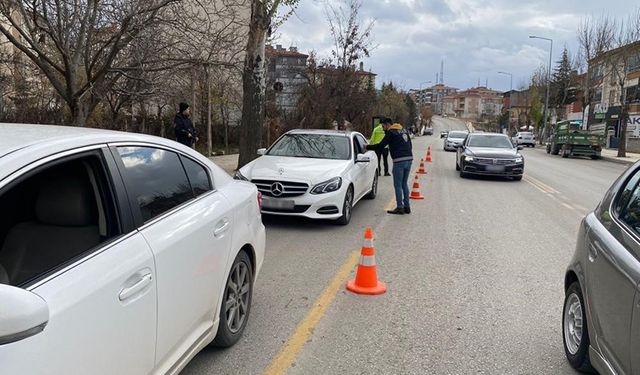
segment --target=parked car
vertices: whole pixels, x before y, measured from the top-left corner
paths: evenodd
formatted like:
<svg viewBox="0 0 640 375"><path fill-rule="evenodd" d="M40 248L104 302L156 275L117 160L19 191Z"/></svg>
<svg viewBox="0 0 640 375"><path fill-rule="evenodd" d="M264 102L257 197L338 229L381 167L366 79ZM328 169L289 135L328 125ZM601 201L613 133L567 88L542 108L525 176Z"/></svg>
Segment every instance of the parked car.
<svg viewBox="0 0 640 375"><path fill-rule="evenodd" d="M456 151L457 147L461 145L469 133L468 131L450 131L444 140L444 151Z"/></svg>
<svg viewBox="0 0 640 375"><path fill-rule="evenodd" d="M485 175L511 177L515 180L521 180L524 172L524 158L519 152L522 146L514 147L507 135L495 133L471 133L457 150L456 166L456 170L460 171L460 176L465 177L472 174L477 175Z"/></svg>
<svg viewBox="0 0 640 375"><path fill-rule="evenodd" d="M518 132L513 139L513 143L516 145L520 146L535 147L536 141L534 134L530 132Z"/></svg>
<svg viewBox="0 0 640 375"><path fill-rule="evenodd" d="M423 135L433 135L434 131L434 129L429 127L425 127L423 131Z"/></svg>
<svg viewBox="0 0 640 375"><path fill-rule="evenodd" d="M583 219L578 234L576 250L565 274L564 283L565 297L563 313L563 334L564 350L569 363L579 371L590 371L593 367L601 374L640 374L640 287L640 163L635 163L611 187L595 210Z"/></svg>
<svg viewBox="0 0 640 375"><path fill-rule="evenodd" d="M376 197L378 185L377 158L375 152L366 150L367 141L362 134L354 132L323 130L292 130L280 137L268 150L262 149L257 151L262 156L240 169L236 174L237 179L252 181L263 195L262 212L267 214L301 216L313 219L331 219L342 225L348 224L351 218L353 206L363 198L372 199Z"/></svg>
<svg viewBox="0 0 640 375"><path fill-rule="evenodd" d="M260 195L254 185L233 179L209 160L190 148L162 138L92 129L49 126L0 124L0 248L0 374L122 374L177 373L206 345L230 346L241 338L249 317L254 282L264 262L265 232L259 209Z"/></svg>
<svg viewBox="0 0 640 375"><path fill-rule="evenodd" d="M440 132L440 138L444 138L448 135L449 131L448 130L444 130Z"/></svg>

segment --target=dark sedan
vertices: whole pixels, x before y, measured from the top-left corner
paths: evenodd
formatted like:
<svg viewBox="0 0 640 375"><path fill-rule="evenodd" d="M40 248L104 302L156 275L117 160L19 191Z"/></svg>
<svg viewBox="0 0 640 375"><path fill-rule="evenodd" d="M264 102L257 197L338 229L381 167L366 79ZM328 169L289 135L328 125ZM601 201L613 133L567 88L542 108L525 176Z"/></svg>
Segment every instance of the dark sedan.
<svg viewBox="0 0 640 375"><path fill-rule="evenodd" d="M460 176L465 177L472 174L477 175L485 175L511 177L515 180L521 180L524 172L524 157L518 152L522 148L514 146L508 136L503 134L491 133L471 133L457 149L456 170L460 171Z"/></svg>

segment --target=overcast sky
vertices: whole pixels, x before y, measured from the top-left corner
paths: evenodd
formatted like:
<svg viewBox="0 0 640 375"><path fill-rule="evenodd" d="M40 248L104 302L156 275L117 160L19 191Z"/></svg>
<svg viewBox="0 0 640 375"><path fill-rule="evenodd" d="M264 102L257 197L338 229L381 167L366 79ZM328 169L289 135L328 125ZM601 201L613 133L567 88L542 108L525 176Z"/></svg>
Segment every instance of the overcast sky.
<svg viewBox="0 0 640 375"><path fill-rule="evenodd" d="M374 36L377 47L365 61L365 67L378 74L377 83L392 81L404 89L431 86L427 81L435 81L441 60L445 62L444 83L462 89L477 86L479 80L483 86L488 78L489 87L499 90L509 90L509 77L496 72L503 71L512 73L514 89L527 82L533 70L541 64L548 64L549 42L527 37L535 35L554 39L553 61L557 61L565 44L573 54L577 52L576 30L582 18L592 15L626 15L637 0L371 0L364 0L361 10L362 21L375 20ZM338 0L302 0L296 12L277 32L277 43L286 47L297 46L301 52L317 51L320 56L329 57L332 45L325 13L326 3L339 4L345 2Z"/></svg>

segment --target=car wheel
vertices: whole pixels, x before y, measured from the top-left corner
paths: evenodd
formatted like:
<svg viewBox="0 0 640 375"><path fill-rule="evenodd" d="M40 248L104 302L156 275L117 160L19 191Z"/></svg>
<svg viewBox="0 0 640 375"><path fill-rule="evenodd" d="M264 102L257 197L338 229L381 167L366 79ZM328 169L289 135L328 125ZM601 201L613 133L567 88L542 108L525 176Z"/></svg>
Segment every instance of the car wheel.
<svg viewBox="0 0 640 375"><path fill-rule="evenodd" d="M459 165L460 177L463 178L467 177L467 173L464 172L463 167L464 169L464 164L460 164L462 165Z"/></svg>
<svg viewBox="0 0 640 375"><path fill-rule="evenodd" d="M572 367L581 372L589 372L593 371L589 357L589 339L585 307L581 289L578 282L574 282L569 287L566 292L563 314L563 338L565 353L568 360Z"/></svg>
<svg viewBox="0 0 640 375"><path fill-rule="evenodd" d="M235 344L241 337L247 323L250 311L252 297L253 283L253 273L250 258L243 250L237 256L235 260L228 276L223 298L220 314L220 320L218 330L215 338L212 344L219 347L229 347Z"/></svg>
<svg viewBox="0 0 640 375"><path fill-rule="evenodd" d="M552 144L551 149L551 154L554 155L558 155L560 150L559 146L555 144Z"/></svg>
<svg viewBox="0 0 640 375"><path fill-rule="evenodd" d="M353 188L349 187L345 196L343 205L342 216L336 221L340 225L345 225L349 224L352 215L353 201Z"/></svg>
<svg viewBox="0 0 640 375"><path fill-rule="evenodd" d="M546 146L546 153L549 154L551 153L551 147L548 143Z"/></svg>
<svg viewBox="0 0 640 375"><path fill-rule="evenodd" d="M375 199L377 195L378 183L378 173L376 172L373 179L371 191L365 196L366 199L370 199L371 200Z"/></svg>

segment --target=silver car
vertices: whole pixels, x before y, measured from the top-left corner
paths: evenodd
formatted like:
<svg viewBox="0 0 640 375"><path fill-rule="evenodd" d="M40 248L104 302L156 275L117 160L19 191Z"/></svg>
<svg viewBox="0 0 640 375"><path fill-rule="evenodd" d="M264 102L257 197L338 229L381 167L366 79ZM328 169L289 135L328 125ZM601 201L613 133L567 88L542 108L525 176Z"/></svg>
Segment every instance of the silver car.
<svg viewBox="0 0 640 375"><path fill-rule="evenodd" d="M468 134L468 131L450 131L447 136L444 140L444 151L456 151L459 146L463 143Z"/></svg>
<svg viewBox="0 0 640 375"><path fill-rule="evenodd" d="M565 300L563 312L563 333L565 354L571 365L581 371L596 370L602 374L640 374L640 163L636 163L615 182L597 208L583 220L579 231L576 250L565 276Z"/></svg>

